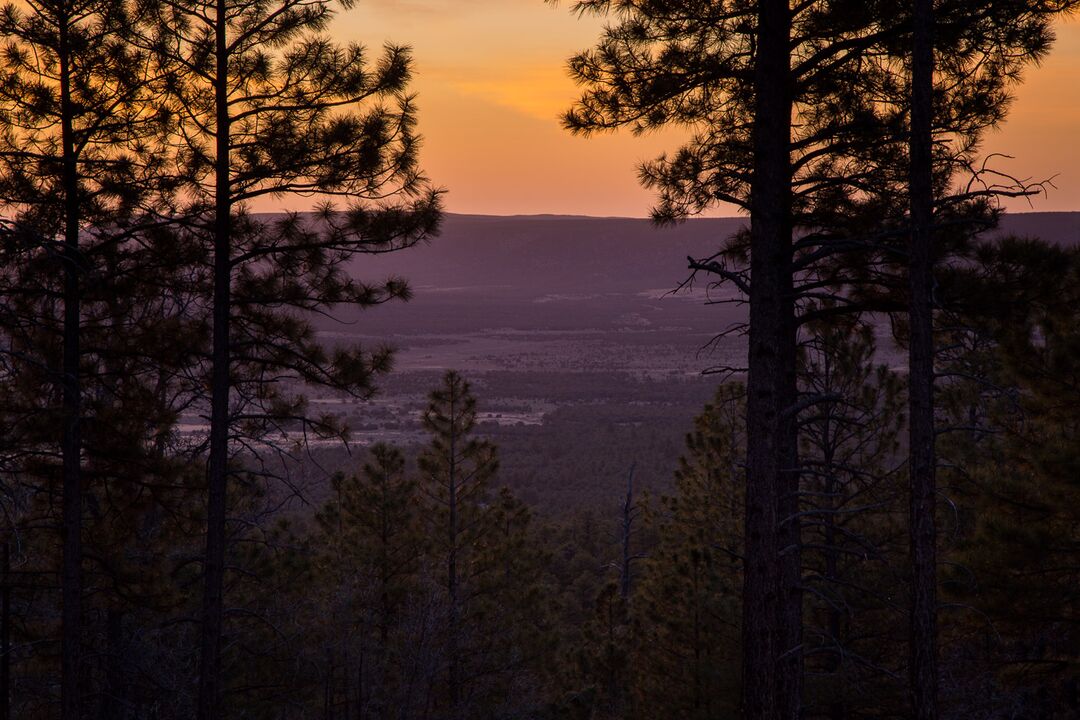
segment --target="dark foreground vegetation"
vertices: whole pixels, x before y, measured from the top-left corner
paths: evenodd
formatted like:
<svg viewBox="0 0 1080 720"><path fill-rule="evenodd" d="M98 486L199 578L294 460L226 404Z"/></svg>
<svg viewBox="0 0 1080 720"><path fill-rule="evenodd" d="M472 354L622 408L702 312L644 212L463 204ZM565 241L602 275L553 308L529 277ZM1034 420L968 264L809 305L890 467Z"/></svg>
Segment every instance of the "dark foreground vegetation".
<svg viewBox="0 0 1080 720"><path fill-rule="evenodd" d="M687 145L640 168L643 183L657 192L656 221L675 222L725 201L746 212L749 224L688 259L691 280L717 304L748 304L748 317L718 334L746 332L746 362L711 364L719 385L691 427L668 493L641 493L632 456L609 512L555 502L539 515L500 482L498 448L484 433L473 388L454 370L434 379L411 447L377 443L338 473L318 462L327 443L354 438L330 399L362 407L394 365L388 345L325 334L328 317L410 299L404 278L359 278L356 258L397 252L438 235L442 195L420 172L408 48L337 45L326 34L333 12L328 0L31 0L0 11L0 457L3 555L0 570L0 718L82 720L272 718L480 720L490 718L985 718L1064 719L1080 715L1080 385L1080 251L1031 238L994 236L1002 198L1038 195L1043 186L1002 176L978 154L982 135L1004 119L1016 81L1051 48L1051 22L1074 8L1071 0L734 1L582 0L575 11L609 16L600 44L569 62L584 94L564 120L575 133L681 125L694 129ZM622 432L599 412L574 416L582 428L539 458L531 495L542 494L545 465L591 471L574 447L599 426ZM258 216L249 206L260 197L318 198L313 213ZM612 391L634 412L658 371L649 367ZM907 357L901 372L875 338L880 326Z"/></svg>

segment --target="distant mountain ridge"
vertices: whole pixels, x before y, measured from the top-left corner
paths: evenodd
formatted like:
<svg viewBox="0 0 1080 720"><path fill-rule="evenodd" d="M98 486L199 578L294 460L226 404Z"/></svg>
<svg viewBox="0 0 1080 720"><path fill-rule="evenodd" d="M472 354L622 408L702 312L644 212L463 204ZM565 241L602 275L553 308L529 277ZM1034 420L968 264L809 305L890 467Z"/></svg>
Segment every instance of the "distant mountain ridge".
<svg viewBox="0 0 1080 720"><path fill-rule="evenodd" d="M686 255L710 254L719 241L741 227L743 219L708 219L691 221L674 227L658 228L647 220L638 219L549 216L521 216L511 217L446 215L441 234L422 246L376 258L370 269L399 271L415 287L497 288L511 286L515 292L542 295L561 293L629 292L675 284L685 275Z"/></svg>
<svg viewBox="0 0 1080 720"><path fill-rule="evenodd" d="M402 274L416 289L482 289L497 295L507 292L536 296L572 293L624 293L674 287L686 277L686 256L710 256L722 241L748 222L744 218L696 218L672 227L658 227L645 219L545 215L527 216L495 216L446 214L441 234L429 242L398 253L360 258L355 265L359 277L376 277L388 274ZM1021 213L1005 215L997 233L1041 237L1056 244L1080 246L1080 212L1060 213Z"/></svg>

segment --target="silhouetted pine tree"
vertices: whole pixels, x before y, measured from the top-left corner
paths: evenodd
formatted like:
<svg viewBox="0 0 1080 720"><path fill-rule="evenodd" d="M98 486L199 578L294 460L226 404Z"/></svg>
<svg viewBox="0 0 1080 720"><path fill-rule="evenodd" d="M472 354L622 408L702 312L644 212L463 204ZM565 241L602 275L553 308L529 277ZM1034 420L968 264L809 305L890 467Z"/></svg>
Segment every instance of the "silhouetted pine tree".
<svg viewBox="0 0 1080 720"><path fill-rule="evenodd" d="M743 605L745 712L749 719L800 716L802 659L796 411L796 347L800 326L820 317L818 308L806 307L822 295L847 296L855 283L873 286L881 281L880 261L849 264L844 274L835 271L836 260L855 250L880 249L886 238L907 235L906 175L909 100L907 72L912 27L910 3L809 2L793 5L785 1L723 3L581 0L574 10L612 16L596 48L570 59L571 74L586 87L580 102L564 116L567 127L583 134L625 127L641 133L668 124L692 125L694 136L677 152L641 166L641 181L660 195L653 216L660 221L676 220L726 201L749 213L750 226L713 257L691 261L691 267L733 284L749 299L747 438L746 598ZM942 146L936 176L947 186L958 172L972 171L981 133L1004 117L1011 83L1024 65L1038 59L1047 46L1049 20L1070 3L1021 4L988 0L983 4L951 3L940 6L940 55L951 59L941 70L947 91L930 122ZM954 206L1004 189L989 186L950 197ZM887 309L906 309L894 299Z"/></svg>
<svg viewBox="0 0 1080 720"><path fill-rule="evenodd" d="M818 326L800 353L800 388L808 406L800 415L800 463L806 479L801 512L804 517L804 583L806 587L808 668L807 717L844 718L882 713L902 702L905 692L895 680L903 670L894 648L907 637L899 598L904 588L905 525L900 521L904 495L898 469L902 465L900 436L906 420L902 379L879 361L872 327L850 317Z"/></svg>
<svg viewBox="0 0 1080 720"><path fill-rule="evenodd" d="M432 391L422 419L424 428L432 435L431 445L420 455L421 487L429 502L428 520L437 575L444 589L445 617L444 660L439 664L445 669L443 695L445 717L455 720L465 717L467 667L463 667L467 644L475 640L476 629L470 626L475 576L482 570L477 551L494 529L494 518L490 508L492 497L491 482L498 468L496 450L492 444L472 436L476 423L476 401L467 382L456 372L448 371L441 387Z"/></svg>
<svg viewBox="0 0 1080 720"><path fill-rule="evenodd" d="M937 501L934 404L933 265L934 164L933 160L934 50L935 11L933 0L914 0L911 72L911 107L909 161L909 192L911 227L909 250L909 441L910 505L909 529L912 573L911 594L909 678L913 717L917 720L936 720L938 713L937 578L935 509Z"/></svg>
<svg viewBox="0 0 1080 720"><path fill-rule="evenodd" d="M635 717L630 693L634 690L631 669L633 659L634 637L627 599L622 596L619 583L612 581L603 586L595 600L592 615L585 624L565 661L570 667L572 690L555 704L553 717L592 718L600 720Z"/></svg>
<svg viewBox="0 0 1080 720"><path fill-rule="evenodd" d="M225 519L230 456L237 450L237 433L257 435L293 422L318 432L335 433L332 424L310 421L299 395L288 395L277 380L283 376L365 397L372 391L372 376L389 368L389 350L354 347L331 350L315 338L308 314L336 305L367 307L409 294L400 278L370 285L353 279L344 266L357 253L386 251L415 242L435 232L439 218L437 194L429 189L417 166L414 104L407 91L412 65L407 48L387 45L381 57L371 59L360 45L339 46L325 36L333 11L330 1L282 0L183 0L145 3L155 22L144 24L144 41L167 71L165 98L176 110L181 131L169 140L178 147L179 165L191 203L184 210L192 240L206 245L212 261L204 282L213 317L206 557L199 709L200 720L218 719L222 684L221 646L227 529ZM259 197L342 198L349 207L339 215L327 208L313 217L264 221L246 214L247 204Z"/></svg>
<svg viewBox="0 0 1080 720"><path fill-rule="evenodd" d="M170 185L162 170L165 157L152 154L148 140L169 123L168 113L149 102L154 71L148 57L125 42L133 24L128 4L110 0L50 1L26 5L8 4L0 12L0 27L5 39L0 61L0 202L3 208L3 348L10 379L37 384L37 397L30 391L30 407L44 399L51 426L61 430L25 438L30 444L54 442L60 447L62 564L61 718L73 720L82 712L80 686L83 611L82 536L85 484L82 464L87 373L94 373L103 327L119 318L109 314L108 299L115 291L107 257L116 255L133 218L157 203L156 192ZM95 392L108 383L94 378Z"/></svg>
<svg viewBox="0 0 1080 720"><path fill-rule="evenodd" d="M544 615L539 588L543 563L529 536L529 512L505 490L496 493L492 487L498 463L495 445L474 436L477 418L476 402L468 383L457 372L446 372L442 386L432 391L421 421L433 438L419 455L420 489L426 498L425 513L431 572L439 589L439 631L434 696L437 716L455 720L501 717L530 702L528 698L538 690L535 658L543 655Z"/></svg>
<svg viewBox="0 0 1080 720"><path fill-rule="evenodd" d="M662 498L657 525L658 542L645 562L642 580L633 599L635 663L634 680L638 717L647 718L667 714L702 720L736 714L739 706L739 623L742 570L743 483L740 476L745 448L745 388L732 384L719 386L715 397L695 420L675 475L675 494Z"/></svg>
<svg viewBox="0 0 1080 720"><path fill-rule="evenodd" d="M1080 267L1075 249L1055 247L1036 240L1008 238L981 246L974 264L942 275L943 321L939 322L939 344L950 349L940 357L939 370L949 381L939 393L938 409L949 431L941 437L942 475L958 508L955 547L946 546L949 563L942 568L942 590L951 602L942 626L943 661L960 667L941 688L944 706L981 714L1006 711L1019 718L1066 718L1080 709L1077 678L1080 667L1076 624L1069 620L1080 597L1078 508L1077 400L1078 294L1080 290Z"/></svg>
<svg viewBox="0 0 1080 720"><path fill-rule="evenodd" d="M317 531L313 541L318 582L327 589L325 607L331 640L346 648L343 673L354 690L346 704L356 710L347 716L365 719L388 717L394 709L408 707L413 701L403 691L415 682L405 661L414 638L404 634L403 628L411 600L419 593L420 564L427 545L421 531L418 484L405 473L405 458L398 449L380 443L370 449L370 458L358 475L333 477L331 497L316 516Z"/></svg>

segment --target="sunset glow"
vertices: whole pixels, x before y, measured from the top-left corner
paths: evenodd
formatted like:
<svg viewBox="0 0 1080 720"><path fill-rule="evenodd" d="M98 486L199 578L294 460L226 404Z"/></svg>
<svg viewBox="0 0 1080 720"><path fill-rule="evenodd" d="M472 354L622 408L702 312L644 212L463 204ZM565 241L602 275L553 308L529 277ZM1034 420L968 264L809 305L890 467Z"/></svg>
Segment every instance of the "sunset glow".
<svg viewBox="0 0 1080 720"><path fill-rule="evenodd" d="M575 17L565 2L555 5L536 0L366 0L337 18L332 31L339 40L358 41L375 49L387 40L414 47L421 130L426 140L421 160L432 181L448 189L447 206L451 212L494 214L566 213L605 216L646 216L653 198L636 183L636 165L678 145L679 131L634 138L628 133L589 138L574 137L560 127L558 117L578 94L565 69L567 58L594 43L604 23L595 17ZM1011 204L1016 210L1080 210L1080 144L1075 134L1080 124L1080 22L1073 20L1058 27L1058 41L1043 66L1029 70L1005 127L990 136L986 150L1015 157L997 162L997 167L1023 178L1055 180L1048 196ZM733 208L717 208L717 215L734 215Z"/></svg>

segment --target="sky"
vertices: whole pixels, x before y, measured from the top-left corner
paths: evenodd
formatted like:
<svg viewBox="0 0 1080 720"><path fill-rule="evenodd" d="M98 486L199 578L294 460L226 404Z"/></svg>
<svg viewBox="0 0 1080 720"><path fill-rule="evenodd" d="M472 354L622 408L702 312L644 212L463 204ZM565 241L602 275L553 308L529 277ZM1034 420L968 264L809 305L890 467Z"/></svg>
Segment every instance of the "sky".
<svg viewBox="0 0 1080 720"><path fill-rule="evenodd" d="M647 217L653 196L636 182L636 167L641 161L677 147L682 136L676 129L636 138L627 132L581 138L562 129L558 117L580 93L566 73L567 58L595 43L603 24L599 18L572 15L566 0L555 5L539 0L359 0L352 9L339 13L331 32L341 41L355 41L375 49L387 40L413 47L422 147L420 163L432 181L447 190L446 207L450 212L503 215L544 213L636 217ZM1057 26L1058 43L1043 65L1028 71L1006 124L989 136L985 151L1014 156L996 161L997 167L1019 177L1054 180L1047 197L1012 202L1010 210L1080 211L1080 21L1074 19ZM719 207L714 215L735 215L734 207Z"/></svg>

